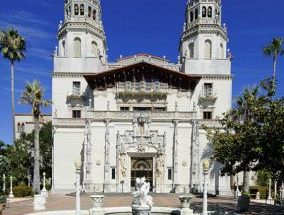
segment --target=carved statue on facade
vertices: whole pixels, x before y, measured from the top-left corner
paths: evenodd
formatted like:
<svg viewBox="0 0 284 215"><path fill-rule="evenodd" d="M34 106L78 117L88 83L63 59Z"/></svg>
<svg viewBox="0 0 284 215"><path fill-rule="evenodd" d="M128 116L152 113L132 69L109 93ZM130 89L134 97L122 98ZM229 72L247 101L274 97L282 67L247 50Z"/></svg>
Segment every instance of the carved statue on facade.
<svg viewBox="0 0 284 215"><path fill-rule="evenodd" d="M159 154L156 160L156 174L157 178L160 178L162 176L164 168L164 158L163 154Z"/></svg>
<svg viewBox="0 0 284 215"><path fill-rule="evenodd" d="M127 165L126 156L127 156L126 152L122 151L120 154L119 158L120 164L120 171L121 175L125 178L127 175Z"/></svg>

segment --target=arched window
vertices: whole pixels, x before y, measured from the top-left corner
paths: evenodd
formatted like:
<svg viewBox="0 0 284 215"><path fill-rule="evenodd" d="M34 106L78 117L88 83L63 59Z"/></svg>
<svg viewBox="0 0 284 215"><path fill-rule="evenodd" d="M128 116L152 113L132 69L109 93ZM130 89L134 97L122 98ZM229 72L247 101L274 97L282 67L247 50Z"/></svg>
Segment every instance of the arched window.
<svg viewBox="0 0 284 215"><path fill-rule="evenodd" d="M199 13L199 11L197 7L195 10L195 19L198 19Z"/></svg>
<svg viewBox="0 0 284 215"><path fill-rule="evenodd" d="M224 46L221 42L220 44L220 59L223 59L224 57Z"/></svg>
<svg viewBox="0 0 284 215"><path fill-rule="evenodd" d="M69 16L69 12L67 8L65 12L65 17L68 18Z"/></svg>
<svg viewBox="0 0 284 215"><path fill-rule="evenodd" d="M192 10L190 13L190 21L191 23L194 19L194 15Z"/></svg>
<svg viewBox="0 0 284 215"><path fill-rule="evenodd" d="M77 38L74 39L74 52L73 57L78 58L82 57L81 56L81 39L77 37Z"/></svg>
<svg viewBox="0 0 284 215"><path fill-rule="evenodd" d="M21 124L19 122L17 125L17 132L20 133L21 133Z"/></svg>
<svg viewBox="0 0 284 215"><path fill-rule="evenodd" d="M97 13L95 9L93 11L93 20L96 20Z"/></svg>
<svg viewBox="0 0 284 215"><path fill-rule="evenodd" d="M84 4L81 4L80 7L80 15L83 16L84 14Z"/></svg>
<svg viewBox="0 0 284 215"><path fill-rule="evenodd" d="M92 9L90 5L88 8L88 17L91 18L92 13Z"/></svg>
<svg viewBox="0 0 284 215"><path fill-rule="evenodd" d="M65 57L66 53L65 48L66 50L65 40L63 40L62 43L61 52L61 56L64 57Z"/></svg>
<svg viewBox="0 0 284 215"><path fill-rule="evenodd" d="M211 59L212 57L212 42L210 40L206 40L205 43L205 49L204 58L207 59Z"/></svg>
<svg viewBox="0 0 284 215"><path fill-rule="evenodd" d="M74 7L74 13L75 15L79 15L79 8L78 4L75 4Z"/></svg>
<svg viewBox="0 0 284 215"><path fill-rule="evenodd" d="M92 41L91 46L92 50L91 48L92 55L95 57L98 57L99 53L98 46L96 42L94 41Z"/></svg>
<svg viewBox="0 0 284 215"><path fill-rule="evenodd" d="M194 58L194 43L190 43L189 46L189 56L190 58Z"/></svg>
<svg viewBox="0 0 284 215"><path fill-rule="evenodd" d="M202 9L202 17L206 17L207 10L205 6L203 6Z"/></svg>
<svg viewBox="0 0 284 215"><path fill-rule="evenodd" d="M21 132L24 133L25 131L25 125L26 124L22 123L21 128Z"/></svg>
<svg viewBox="0 0 284 215"><path fill-rule="evenodd" d="M212 18L212 7L210 5L208 8L208 17L211 18Z"/></svg>

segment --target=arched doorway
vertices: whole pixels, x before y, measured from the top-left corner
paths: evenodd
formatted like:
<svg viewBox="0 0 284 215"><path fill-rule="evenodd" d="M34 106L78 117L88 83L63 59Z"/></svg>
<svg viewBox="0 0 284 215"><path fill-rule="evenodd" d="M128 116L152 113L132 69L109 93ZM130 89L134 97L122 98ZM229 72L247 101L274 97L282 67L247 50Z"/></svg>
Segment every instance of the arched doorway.
<svg viewBox="0 0 284 215"><path fill-rule="evenodd" d="M131 161L131 188L134 189L135 189L136 178L141 178L145 177L146 178L146 182L150 182L151 187L151 191L153 187L153 158L132 158Z"/></svg>

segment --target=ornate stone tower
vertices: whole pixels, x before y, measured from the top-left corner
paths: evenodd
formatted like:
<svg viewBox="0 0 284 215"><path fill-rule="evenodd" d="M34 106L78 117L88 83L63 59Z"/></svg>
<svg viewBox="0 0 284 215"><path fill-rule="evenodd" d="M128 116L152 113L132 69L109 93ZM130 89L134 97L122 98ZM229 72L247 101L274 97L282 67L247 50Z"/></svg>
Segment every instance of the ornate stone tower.
<svg viewBox="0 0 284 215"><path fill-rule="evenodd" d="M100 71L103 64L106 63L106 38L102 23L102 12L100 2L100 0L65 0L64 7L65 11L64 14L64 22L61 21L59 25L58 36L59 44L55 51L55 72L79 72L87 73Z"/></svg>
<svg viewBox="0 0 284 215"><path fill-rule="evenodd" d="M203 74L230 74L230 59L227 58L227 41L228 43L227 30L225 24L221 25L222 17L222 13L221 0L189 0L187 4L186 13L186 18L183 29L179 50L182 67L182 71L186 73Z"/></svg>

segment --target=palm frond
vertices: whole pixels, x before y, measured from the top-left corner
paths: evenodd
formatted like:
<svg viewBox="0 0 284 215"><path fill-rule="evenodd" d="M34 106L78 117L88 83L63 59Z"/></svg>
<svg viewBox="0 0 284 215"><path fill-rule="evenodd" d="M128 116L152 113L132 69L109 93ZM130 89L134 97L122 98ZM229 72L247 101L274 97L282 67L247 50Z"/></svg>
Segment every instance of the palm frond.
<svg viewBox="0 0 284 215"><path fill-rule="evenodd" d="M21 103L23 104L30 105L32 108L32 112L35 117L37 117L40 115L41 111L41 107L46 107L50 105L51 103L51 101L43 99L44 93L44 92L40 84L37 80L36 80L31 83L29 82L26 84L24 92L22 94L21 99Z"/></svg>
<svg viewBox="0 0 284 215"><path fill-rule="evenodd" d="M0 35L0 48L4 58L6 58L12 62L19 61L25 58L26 44L25 39L20 35L19 35L17 31L12 28L6 31L2 31Z"/></svg>

